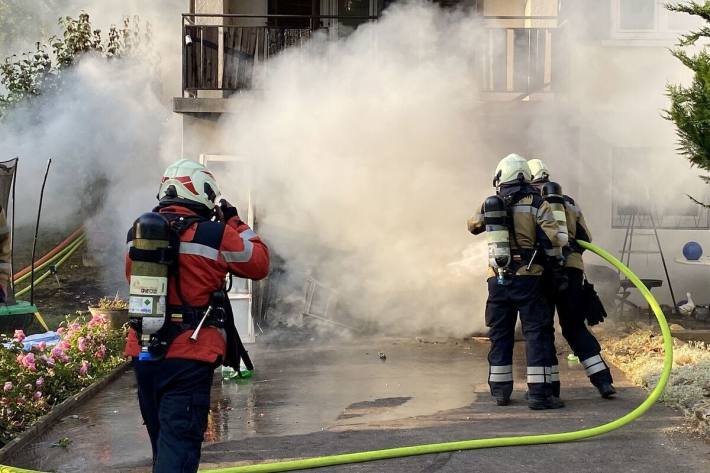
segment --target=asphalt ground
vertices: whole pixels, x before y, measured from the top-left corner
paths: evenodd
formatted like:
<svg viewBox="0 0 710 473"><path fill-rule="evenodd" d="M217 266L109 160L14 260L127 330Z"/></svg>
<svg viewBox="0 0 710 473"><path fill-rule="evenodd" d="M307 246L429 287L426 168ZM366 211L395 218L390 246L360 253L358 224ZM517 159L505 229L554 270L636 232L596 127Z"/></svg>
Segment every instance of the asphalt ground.
<svg viewBox="0 0 710 473"><path fill-rule="evenodd" d="M484 341L369 339L327 344L315 341L296 347L256 346L250 350L257 369L254 378L245 382L223 382L217 371L213 387L211 413L202 458L204 468L457 440L566 431L597 425L620 417L642 402L647 393L631 384L615 369L614 373L619 394L615 400L602 400L587 380L581 365L566 362L567 351L560 349L564 410L530 411L523 398L525 370L522 342L516 346L514 403L500 408L491 400L486 386L488 344ZM692 437L684 428L680 414L660 404L635 423L605 436L573 443L467 451L318 469L322 472L626 472L710 472L710 444ZM138 411L133 374L129 371L103 392L67 416L11 461L14 466L56 472L111 472L134 473L150 471L150 445ZM64 436L72 441L67 448L51 446Z"/></svg>

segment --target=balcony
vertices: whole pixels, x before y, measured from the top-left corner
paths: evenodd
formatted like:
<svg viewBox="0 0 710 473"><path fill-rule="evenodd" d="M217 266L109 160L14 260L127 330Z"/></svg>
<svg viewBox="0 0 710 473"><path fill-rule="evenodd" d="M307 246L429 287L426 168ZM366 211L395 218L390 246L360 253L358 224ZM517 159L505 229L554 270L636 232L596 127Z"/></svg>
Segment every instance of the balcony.
<svg viewBox="0 0 710 473"><path fill-rule="evenodd" d="M228 106L222 99L237 91L251 88L260 70L258 66L288 47L299 46L312 37L315 31L334 39L345 35L362 23L376 20L377 16L341 16L265 15L231 14L182 14L182 96L175 99L175 111L198 112L213 111L219 113L226 111Z"/></svg>
<svg viewBox="0 0 710 473"><path fill-rule="evenodd" d="M477 63L480 73L479 83L485 98L491 101L530 101L549 100L554 97L553 93L559 90L561 67L560 59L565 56L562 24L557 16L481 16L485 33L479 61Z"/></svg>
<svg viewBox="0 0 710 473"><path fill-rule="evenodd" d="M375 16L356 17L283 15L207 14L182 14L182 96L175 98L174 110L183 113L222 113L230 111L231 103L223 99L240 90L249 89L257 82L257 75L266 73L266 68L259 66L288 47L303 45L316 32L335 40L346 35L360 24L377 20ZM560 22L558 16L481 16L481 25L485 32L477 49L477 58L473 58L476 80L486 101L531 101L550 100L557 89L559 58L563 56Z"/></svg>

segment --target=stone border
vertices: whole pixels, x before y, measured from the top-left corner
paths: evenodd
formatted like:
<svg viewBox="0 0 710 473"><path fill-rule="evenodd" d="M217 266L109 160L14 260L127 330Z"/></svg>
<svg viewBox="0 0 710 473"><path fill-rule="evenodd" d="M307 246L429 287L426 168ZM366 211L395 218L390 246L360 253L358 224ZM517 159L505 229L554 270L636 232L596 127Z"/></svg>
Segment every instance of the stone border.
<svg viewBox="0 0 710 473"><path fill-rule="evenodd" d="M49 428L53 426L55 421L77 406L86 399L96 394L126 371L130 365L131 361L125 361L114 369L102 379L92 384L75 394L69 397L59 404L53 407L51 411L42 417L29 428L17 437L7 443L4 447L0 448L0 462L5 462L21 449L49 430Z"/></svg>

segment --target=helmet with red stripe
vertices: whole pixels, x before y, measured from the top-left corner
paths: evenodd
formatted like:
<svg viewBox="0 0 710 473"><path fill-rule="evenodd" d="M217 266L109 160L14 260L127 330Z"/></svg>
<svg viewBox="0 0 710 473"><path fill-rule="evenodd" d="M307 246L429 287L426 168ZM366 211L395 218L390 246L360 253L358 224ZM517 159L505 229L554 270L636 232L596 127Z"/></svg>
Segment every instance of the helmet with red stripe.
<svg viewBox="0 0 710 473"><path fill-rule="evenodd" d="M162 202L187 203L196 203L204 205L209 209L214 208L216 198L221 194L213 175L206 167L194 161L186 159L181 159L171 165L165 170L157 198Z"/></svg>

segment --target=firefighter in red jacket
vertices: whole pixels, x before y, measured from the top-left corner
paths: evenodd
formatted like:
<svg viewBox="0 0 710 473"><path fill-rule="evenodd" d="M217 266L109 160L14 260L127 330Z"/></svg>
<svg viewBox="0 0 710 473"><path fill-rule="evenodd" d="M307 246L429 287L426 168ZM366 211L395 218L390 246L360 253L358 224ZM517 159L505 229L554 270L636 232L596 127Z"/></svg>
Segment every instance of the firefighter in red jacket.
<svg viewBox="0 0 710 473"><path fill-rule="evenodd" d="M164 332L173 334L163 341L165 352L149 361L138 360L141 349L139 338L134 328L130 328L124 353L133 358L138 387L140 409L151 441L154 473L184 473L197 471L204 432L207 424L213 371L228 357L225 329L205 316L213 294L223 288L227 273L243 278L261 279L267 276L269 265L269 249L251 228L241 220L235 207L225 200L215 201L220 194L215 178L207 168L193 161L183 159L168 167L164 174L158 195L159 205L154 211L165 217L172 226L180 224L178 251L168 277ZM196 340L190 338L203 317L207 320L200 329ZM130 281L132 259L129 254L126 259L126 274ZM127 244L132 245L134 230L130 229Z"/></svg>

